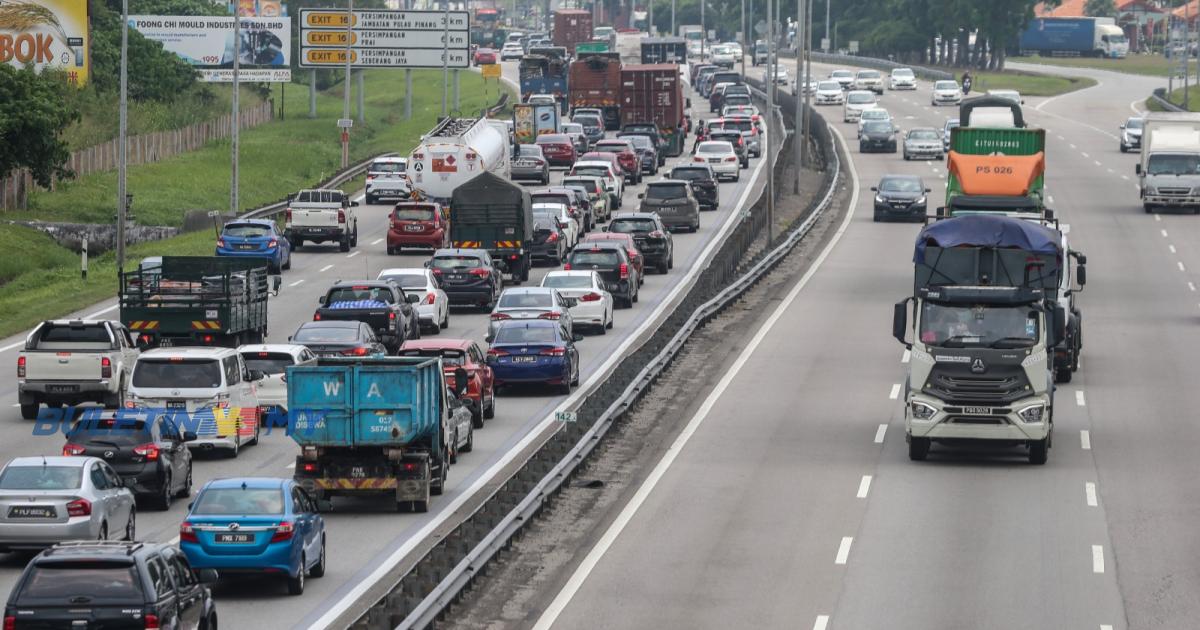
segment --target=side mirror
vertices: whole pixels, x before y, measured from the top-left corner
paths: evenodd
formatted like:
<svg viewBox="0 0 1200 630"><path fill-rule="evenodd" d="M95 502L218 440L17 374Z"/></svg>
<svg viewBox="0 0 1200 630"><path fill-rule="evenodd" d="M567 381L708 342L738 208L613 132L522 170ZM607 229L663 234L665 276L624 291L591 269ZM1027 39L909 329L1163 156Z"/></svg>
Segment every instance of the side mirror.
<svg viewBox="0 0 1200 630"><path fill-rule="evenodd" d="M1119 130L1123 130L1125 129L1125 125L1123 124L1118 127Z"/></svg>
<svg viewBox="0 0 1200 630"><path fill-rule="evenodd" d="M578 333L573 333L572 337L573 341L577 342L581 341L585 338L582 334Z"/></svg>
<svg viewBox="0 0 1200 630"><path fill-rule="evenodd" d="M494 339L495 337L493 333L492 332L488 332L485 336L485 342L490 344Z"/></svg>
<svg viewBox="0 0 1200 630"><path fill-rule="evenodd" d="M1136 163L1138 164L1135 164L1135 174L1140 175L1142 174L1142 169L1140 163Z"/></svg>
<svg viewBox="0 0 1200 630"><path fill-rule="evenodd" d="M644 193L638 193L637 198L640 199L644 199L645 196Z"/></svg>
<svg viewBox="0 0 1200 630"><path fill-rule="evenodd" d="M121 487L128 488L132 490L136 487L137 483L137 479L131 478L121 477Z"/></svg>
<svg viewBox="0 0 1200 630"><path fill-rule="evenodd" d="M326 296L323 295L318 298L318 303L322 305L326 304Z"/></svg>
<svg viewBox="0 0 1200 630"><path fill-rule="evenodd" d="M910 298L906 298L894 305L893 324L893 336L902 344L907 348L911 349L911 344L905 340L907 328L907 321L908 303Z"/></svg>
<svg viewBox="0 0 1200 630"><path fill-rule="evenodd" d="M259 381L264 379L265 375L262 371L258 370L249 370L249 379L252 381Z"/></svg>
<svg viewBox="0 0 1200 630"><path fill-rule="evenodd" d="M218 572L214 569L202 569L197 572L197 578L201 583L210 584L217 582L219 578Z"/></svg>
<svg viewBox="0 0 1200 630"><path fill-rule="evenodd" d="M930 188L925 188L924 191L926 193L932 192Z"/></svg>
<svg viewBox="0 0 1200 630"><path fill-rule="evenodd" d="M454 370L455 387L454 390L457 396L461 397L467 392L469 384L469 376L467 370L460 366Z"/></svg>
<svg viewBox="0 0 1200 630"><path fill-rule="evenodd" d="M360 205L361 204L357 201L351 201L350 203L350 207L359 207Z"/></svg>
<svg viewBox="0 0 1200 630"><path fill-rule="evenodd" d="M431 266L432 261L430 260L426 260L425 262L424 260L423 266L426 268L430 268Z"/></svg>
<svg viewBox="0 0 1200 630"><path fill-rule="evenodd" d="M869 189L873 192L878 192L878 188L879 187L873 186Z"/></svg>
<svg viewBox="0 0 1200 630"><path fill-rule="evenodd" d="M290 334L287 339L290 343L293 339L293 338Z"/></svg>
<svg viewBox="0 0 1200 630"><path fill-rule="evenodd" d="M1082 264L1078 264L1076 271L1076 277L1078 285L1082 286L1086 284L1086 266Z"/></svg>
<svg viewBox="0 0 1200 630"><path fill-rule="evenodd" d="M410 304L416 304L420 302L423 298L423 296L416 294L406 294L406 302Z"/></svg>
<svg viewBox="0 0 1200 630"><path fill-rule="evenodd" d="M182 442L189 442L196 441L198 438L196 433L192 431L184 431L182 435Z"/></svg>

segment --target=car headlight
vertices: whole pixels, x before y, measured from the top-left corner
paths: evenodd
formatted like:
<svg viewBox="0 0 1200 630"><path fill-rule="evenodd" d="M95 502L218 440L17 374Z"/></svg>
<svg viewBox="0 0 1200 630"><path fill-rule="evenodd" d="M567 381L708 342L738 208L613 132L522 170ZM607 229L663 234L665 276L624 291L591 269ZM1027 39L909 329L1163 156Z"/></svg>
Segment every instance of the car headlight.
<svg viewBox="0 0 1200 630"><path fill-rule="evenodd" d="M1042 423L1045 410L1045 404L1036 404L1021 409L1016 413L1026 424L1038 424Z"/></svg>
<svg viewBox="0 0 1200 630"><path fill-rule="evenodd" d="M934 416L937 412L937 409L925 403L913 400L910 404L910 409L913 419L918 420L928 420Z"/></svg>
<svg viewBox="0 0 1200 630"><path fill-rule="evenodd" d="M881 203L886 203L886 200L881 196L876 194L875 198L875 202L878 203L883 204Z"/></svg>
<svg viewBox="0 0 1200 630"><path fill-rule="evenodd" d="M919 198L914 202L914 205L925 205L927 200L925 196L923 196Z"/></svg>

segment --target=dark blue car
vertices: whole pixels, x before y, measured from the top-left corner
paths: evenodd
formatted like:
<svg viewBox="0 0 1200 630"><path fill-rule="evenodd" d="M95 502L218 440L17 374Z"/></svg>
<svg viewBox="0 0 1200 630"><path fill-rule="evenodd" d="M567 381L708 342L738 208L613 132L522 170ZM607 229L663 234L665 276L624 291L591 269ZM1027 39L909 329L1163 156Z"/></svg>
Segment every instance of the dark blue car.
<svg viewBox="0 0 1200 630"><path fill-rule="evenodd" d="M201 489L180 529L180 547L194 569L216 569L220 575L249 573L280 576L286 580L289 593L295 595L303 594L306 577L323 577L326 565L325 526L314 499L290 478L246 478L213 479Z"/></svg>
<svg viewBox="0 0 1200 630"><path fill-rule="evenodd" d="M218 240L215 255L220 256L235 256L264 258L270 260L270 269L272 273L278 273L291 267L291 245L273 221L261 219L237 220L226 224Z"/></svg>
<svg viewBox="0 0 1200 630"><path fill-rule="evenodd" d="M579 383L579 354L574 342L583 339L581 335L571 336L560 322L548 320L527 321L511 320L502 324L496 329L495 336L487 355L487 361L493 370L496 389L508 385L527 383L543 383L556 386L560 392L569 394L572 386Z"/></svg>

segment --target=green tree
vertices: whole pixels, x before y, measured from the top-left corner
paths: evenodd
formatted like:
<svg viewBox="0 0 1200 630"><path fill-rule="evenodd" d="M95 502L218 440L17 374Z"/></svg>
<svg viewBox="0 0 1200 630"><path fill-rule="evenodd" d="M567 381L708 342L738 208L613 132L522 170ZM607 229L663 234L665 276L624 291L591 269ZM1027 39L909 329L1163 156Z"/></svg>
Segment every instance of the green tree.
<svg viewBox="0 0 1200 630"><path fill-rule="evenodd" d="M128 81L130 98L137 100L167 101L177 96L195 83L197 74L192 67L173 53L164 50L161 44L145 38L135 30L128 29ZM91 7L92 55L91 82L97 92L116 92L119 88L120 56L120 12L100 2L92 2Z"/></svg>
<svg viewBox="0 0 1200 630"><path fill-rule="evenodd" d="M1115 17L1117 13L1115 2L1114 0L1087 0L1084 6L1084 15L1094 17Z"/></svg>
<svg viewBox="0 0 1200 630"><path fill-rule="evenodd" d="M78 118L78 112L66 99L67 91L76 89L68 85L62 72L35 73L32 69L18 69L8 64L0 64L0 146L5 147L0 153L0 178L20 168L28 168L36 182L43 187L49 187L53 178L69 176L70 172L64 165L70 154L67 145L61 139L62 131Z"/></svg>

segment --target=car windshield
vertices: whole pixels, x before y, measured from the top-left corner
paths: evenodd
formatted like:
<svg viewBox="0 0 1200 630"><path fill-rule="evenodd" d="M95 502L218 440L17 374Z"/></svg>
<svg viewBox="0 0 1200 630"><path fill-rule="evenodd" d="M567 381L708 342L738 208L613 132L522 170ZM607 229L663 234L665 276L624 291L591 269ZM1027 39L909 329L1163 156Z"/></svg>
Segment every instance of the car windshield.
<svg viewBox="0 0 1200 630"><path fill-rule="evenodd" d="M1134 130L1143 129L1143 119L1139 118L1131 118L1127 120L1125 125L1126 129Z"/></svg>
<svg viewBox="0 0 1200 630"><path fill-rule="evenodd" d="M408 292L410 290L423 291L427 289L428 279L423 273L405 273L403 274L396 274L384 276L380 279L382 279L398 285Z"/></svg>
<svg viewBox="0 0 1200 630"><path fill-rule="evenodd" d="M60 602L86 606L91 603L120 601L128 602L140 610L144 597L135 564L125 562L105 562L100 559L75 562L35 564L22 584L17 600L22 606L37 602Z"/></svg>
<svg viewBox="0 0 1200 630"><path fill-rule="evenodd" d="M629 135L623 137L633 144L634 148L639 148L645 150L654 149L654 144L648 137L640 135Z"/></svg>
<svg viewBox="0 0 1200 630"><path fill-rule="evenodd" d="M557 225L555 222L553 217L545 215L535 215L534 226L535 231L541 231L552 232L557 229Z"/></svg>
<svg viewBox="0 0 1200 630"><path fill-rule="evenodd" d="M1200 155L1192 154L1150 154L1146 170L1149 175L1185 175L1200 174Z"/></svg>
<svg viewBox="0 0 1200 630"><path fill-rule="evenodd" d="M283 492L277 488L258 488L236 487L234 488L210 488L201 493L192 509L194 515L282 515L284 510Z"/></svg>
<svg viewBox="0 0 1200 630"><path fill-rule="evenodd" d="M885 121L872 121L865 124L863 129L865 133L888 133L892 130L891 123Z"/></svg>
<svg viewBox="0 0 1200 630"><path fill-rule="evenodd" d="M897 69L892 71L892 76L898 78L912 78L915 76L913 71L910 69Z"/></svg>
<svg viewBox="0 0 1200 630"><path fill-rule="evenodd" d="M621 153L629 149L629 147L625 142L620 143L602 142L596 144L593 149L594 151L606 153Z"/></svg>
<svg viewBox="0 0 1200 630"><path fill-rule="evenodd" d="M517 293L509 292L505 292L501 296L498 304L499 308L549 308L553 306L553 301L552 297L549 293L539 292L535 293L531 292L521 292Z"/></svg>
<svg viewBox="0 0 1200 630"><path fill-rule="evenodd" d="M732 145L727 142L705 142L700 145L697 150L697 153L718 154L727 154L733 152Z"/></svg>
<svg viewBox="0 0 1200 630"><path fill-rule="evenodd" d="M35 466L8 466L0 476L0 490L64 490L80 488L83 468L78 466L33 465Z"/></svg>
<svg viewBox="0 0 1200 630"><path fill-rule="evenodd" d="M583 133L583 128L581 124L575 123L562 123L562 132L567 133Z"/></svg>
<svg viewBox="0 0 1200 630"><path fill-rule="evenodd" d="M853 73L848 70L836 70L831 72L830 76L836 78L853 78Z"/></svg>
<svg viewBox="0 0 1200 630"><path fill-rule="evenodd" d="M753 125L752 121L743 119L736 119L732 120L725 120L722 126L723 130L729 131L733 130L741 132L744 132L753 130Z"/></svg>
<svg viewBox="0 0 1200 630"><path fill-rule="evenodd" d="M936 130L928 129L923 129L919 130L914 130L908 133L908 139L919 140L936 140L940 139L940 135Z"/></svg>
<svg viewBox="0 0 1200 630"><path fill-rule="evenodd" d="M827 91L840 91L841 87L839 83L835 81L825 81L818 83L817 89Z"/></svg>
<svg viewBox="0 0 1200 630"><path fill-rule="evenodd" d="M455 349L437 349L433 348L411 349L402 348L399 352L399 356L441 358L444 365L454 367L464 365L464 355L463 351Z"/></svg>
<svg viewBox="0 0 1200 630"><path fill-rule="evenodd" d="M432 259L431 267L435 269L448 270L470 269L479 268L483 266L482 262L479 258L472 256L437 256Z"/></svg>
<svg viewBox="0 0 1200 630"><path fill-rule="evenodd" d="M955 90L960 86L954 81L943 80L945 81L936 81L934 88L936 90Z"/></svg>
<svg viewBox="0 0 1200 630"><path fill-rule="evenodd" d="M372 173L404 173L406 170L406 163L402 162L381 162L377 161L372 164L369 170Z"/></svg>
<svg viewBox="0 0 1200 630"><path fill-rule="evenodd" d="M553 326L540 326L532 327L511 325L502 327L497 331L493 344L524 344L528 343L541 344L552 344L557 342Z"/></svg>
<svg viewBox="0 0 1200 630"><path fill-rule="evenodd" d="M858 78L862 78L871 79L880 78L880 73L876 71L870 70L864 71L859 71Z"/></svg>
<svg viewBox="0 0 1200 630"><path fill-rule="evenodd" d="M922 304L920 316L919 332L922 343L946 347L1028 347L1035 344L1039 336L1039 312L1027 306L967 305L950 305L927 301Z"/></svg>
<svg viewBox="0 0 1200 630"><path fill-rule="evenodd" d="M914 193L923 191L923 184L919 179L907 177L898 177L896 178L886 178L882 180L878 187L880 191Z"/></svg>
<svg viewBox="0 0 1200 630"><path fill-rule="evenodd" d="M678 183L658 183L648 186L645 195L645 199L662 200L671 200L683 198L687 197L687 188L686 184Z"/></svg>
<svg viewBox="0 0 1200 630"><path fill-rule="evenodd" d="M374 302L390 304L394 301L391 291L377 286L348 286L334 288L330 290L326 297L325 306L333 306L339 303Z"/></svg>
<svg viewBox="0 0 1200 630"><path fill-rule="evenodd" d="M598 187L594 181L570 178L564 178L563 183L565 186L578 187L592 194L598 194L599 192Z"/></svg>
<svg viewBox="0 0 1200 630"><path fill-rule="evenodd" d="M573 169L573 173L577 175L581 175L599 177L605 177L609 175L609 168L598 166L577 166Z"/></svg>
<svg viewBox="0 0 1200 630"><path fill-rule="evenodd" d="M631 218L629 219L621 219L612 221L609 226L609 231L619 233L644 233L653 231L657 228L653 219L637 219Z"/></svg>
<svg viewBox="0 0 1200 630"><path fill-rule="evenodd" d="M957 119L951 119L946 122L945 127L947 131L951 129L956 128L960 126L960 121Z"/></svg>
<svg viewBox="0 0 1200 630"><path fill-rule="evenodd" d="M544 155L540 146L534 145L523 144L518 146L518 157L536 157L540 158Z"/></svg>
<svg viewBox="0 0 1200 630"><path fill-rule="evenodd" d="M600 127L602 124L601 120L597 117L588 115L577 115L572 119L576 122L586 127L588 126L595 127Z"/></svg>
<svg viewBox="0 0 1200 630"><path fill-rule="evenodd" d="M242 356L248 370L256 370L267 375L283 374L287 366L296 364L292 355L288 353L272 352L243 352Z"/></svg>
<svg viewBox="0 0 1200 630"><path fill-rule="evenodd" d="M431 206L402 206L394 210L393 215L394 219L402 221L432 221L435 217L435 209Z"/></svg>
<svg viewBox="0 0 1200 630"><path fill-rule="evenodd" d="M227 224L223 230L223 236L243 238L251 238L264 237L270 235L271 231L268 226L257 224Z"/></svg>
<svg viewBox="0 0 1200 630"><path fill-rule="evenodd" d="M591 265L613 267L617 265L621 262L618 254L613 250L584 250L576 249L571 255L570 259L572 266Z"/></svg>
<svg viewBox="0 0 1200 630"><path fill-rule="evenodd" d="M848 95L848 102L852 104L860 104L871 103L875 101L875 98L873 94L865 93L852 93Z"/></svg>
<svg viewBox="0 0 1200 630"><path fill-rule="evenodd" d="M584 275L564 274L562 275L547 275L543 281L542 286L556 288L591 288L593 284L591 277Z"/></svg>
<svg viewBox="0 0 1200 630"><path fill-rule="evenodd" d="M711 179L711 174L707 169L693 168L676 168L671 171L670 176L673 179L685 180L689 181L704 180Z"/></svg>
<svg viewBox="0 0 1200 630"><path fill-rule="evenodd" d="M869 120L886 120L890 119L890 115L886 110L874 109L867 109L862 114L862 118Z"/></svg>
<svg viewBox="0 0 1200 630"><path fill-rule="evenodd" d="M301 343L345 343L358 341L358 329L353 326L328 327L324 326L302 326L293 337L293 341Z"/></svg>
<svg viewBox="0 0 1200 630"><path fill-rule="evenodd" d="M136 362L132 377L132 384L137 387L182 389L197 388L208 389L221 387L222 383L222 372L219 361L212 359L185 359L181 358L159 359L148 359L142 358Z"/></svg>

